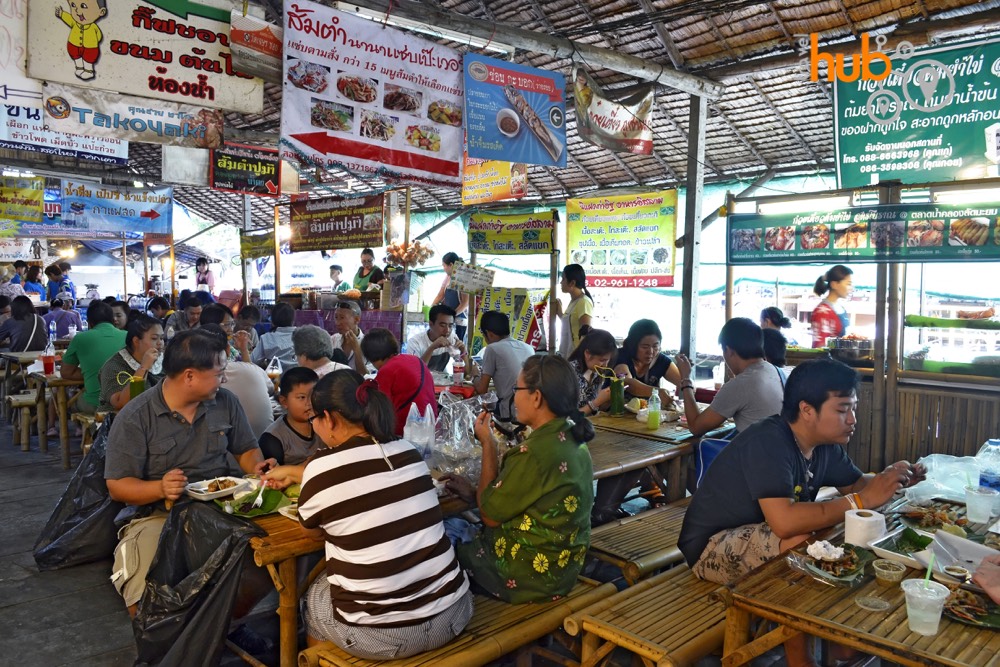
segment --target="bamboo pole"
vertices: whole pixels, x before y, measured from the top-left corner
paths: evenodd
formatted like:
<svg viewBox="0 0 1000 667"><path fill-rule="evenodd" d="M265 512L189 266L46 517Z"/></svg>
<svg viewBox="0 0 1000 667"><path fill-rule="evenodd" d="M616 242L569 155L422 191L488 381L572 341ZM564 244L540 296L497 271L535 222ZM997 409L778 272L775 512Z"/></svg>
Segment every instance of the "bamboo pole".
<svg viewBox="0 0 1000 667"><path fill-rule="evenodd" d="M122 243L122 266L123 288L123 300L127 302L128 300L127 273L127 242L123 238Z"/></svg>
<svg viewBox="0 0 1000 667"><path fill-rule="evenodd" d="M241 270L241 275L243 290L243 295L241 304L245 305L249 303L249 291L248 279L247 260L241 256L240 258ZM249 195L244 195L243 200L243 216L242 233L245 235L250 226L252 213L252 208L250 202Z"/></svg>
<svg viewBox="0 0 1000 667"><path fill-rule="evenodd" d="M689 108L689 126L687 172L687 184L685 208L685 235L682 289L681 352L686 354L693 364L697 364L698 275L698 267L700 263L701 223L701 207L703 194L704 176L705 143L707 120L707 98L691 96Z"/></svg>
<svg viewBox="0 0 1000 667"><path fill-rule="evenodd" d="M280 216L278 206L275 206L273 216L274 240L274 262L275 282L274 280L275 289L274 302L276 303L281 292L280 287L280 249L279 226Z"/></svg>
<svg viewBox="0 0 1000 667"><path fill-rule="evenodd" d="M175 247L173 234L171 230L171 240L169 249L170 269L170 303L174 309L178 309L180 305L177 303L176 274Z"/></svg>

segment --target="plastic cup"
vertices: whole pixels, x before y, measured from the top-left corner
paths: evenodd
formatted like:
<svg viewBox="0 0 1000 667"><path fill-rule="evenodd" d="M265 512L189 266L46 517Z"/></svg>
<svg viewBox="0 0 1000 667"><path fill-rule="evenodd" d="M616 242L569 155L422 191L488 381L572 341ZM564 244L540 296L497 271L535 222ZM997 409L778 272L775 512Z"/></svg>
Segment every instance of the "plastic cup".
<svg viewBox="0 0 1000 667"><path fill-rule="evenodd" d="M908 579L900 583L905 595L908 624L910 631L921 635L930 636L937 634L944 604L950 592L947 587L939 583L926 580L922 579Z"/></svg>
<svg viewBox="0 0 1000 667"><path fill-rule="evenodd" d="M48 376L49 375L53 375L55 371L55 355L41 355L41 359L43 364L43 373Z"/></svg>
<svg viewBox="0 0 1000 667"><path fill-rule="evenodd" d="M1000 491L986 486L967 486L965 490L966 500L966 517L970 523L985 523L990 520L993 510L994 504L998 496L1000 496Z"/></svg>

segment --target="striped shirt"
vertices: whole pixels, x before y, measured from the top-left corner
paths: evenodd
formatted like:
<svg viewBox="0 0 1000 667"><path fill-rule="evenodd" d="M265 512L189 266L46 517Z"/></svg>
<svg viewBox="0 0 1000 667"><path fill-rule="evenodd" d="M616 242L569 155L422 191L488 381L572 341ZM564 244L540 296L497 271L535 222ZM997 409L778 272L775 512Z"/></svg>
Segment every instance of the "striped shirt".
<svg viewBox="0 0 1000 667"><path fill-rule="evenodd" d="M444 531L438 498L423 458L409 442L398 440L380 445L369 436L352 438L336 448L320 450L305 468L298 512L303 526L325 530L327 573L335 615L342 623L370 626L406 626L418 624L453 606L467 592L469 584Z"/></svg>

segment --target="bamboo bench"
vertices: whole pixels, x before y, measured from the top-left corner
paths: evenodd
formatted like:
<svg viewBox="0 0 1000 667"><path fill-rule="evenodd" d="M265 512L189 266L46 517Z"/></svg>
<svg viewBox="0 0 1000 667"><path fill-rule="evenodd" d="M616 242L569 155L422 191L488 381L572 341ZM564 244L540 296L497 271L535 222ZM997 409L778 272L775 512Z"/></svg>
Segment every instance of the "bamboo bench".
<svg viewBox="0 0 1000 667"><path fill-rule="evenodd" d="M563 629L572 636L582 636L581 667L592 667L606 660L616 648L623 648L637 656L646 667L678 667L690 664L723 647L726 608L721 596L714 593L725 588L717 584L697 579L686 565L680 565L639 583L566 618Z"/></svg>
<svg viewBox="0 0 1000 667"><path fill-rule="evenodd" d="M20 443L22 451L29 451L30 447L30 436L31 426L33 421L32 412L37 402L37 394L35 389L17 394L7 394L6 400L12 420L15 415L18 417L19 425Z"/></svg>
<svg viewBox="0 0 1000 667"><path fill-rule="evenodd" d="M634 584L640 579L660 569L680 562L682 558L677 543L685 512L690 502L690 498L685 498L668 505L646 511L640 514L594 528L591 533L590 555L619 568L630 585Z"/></svg>
<svg viewBox="0 0 1000 667"><path fill-rule="evenodd" d="M468 625L456 639L437 649L398 660L374 661L350 655L332 643L326 642L299 652L299 667L364 667L378 665L385 667L472 667L486 664L510 653L520 652L519 663L530 664L530 655L526 656L524 650L527 645L559 629L565 617L612 595L617 590L613 583L604 584L582 579L566 598L550 603L513 605L491 598L476 595L474 614Z"/></svg>
<svg viewBox="0 0 1000 667"><path fill-rule="evenodd" d="M80 426L82 432L81 443L81 449L84 456L89 452L93 442L93 436L99 422L103 420L103 416L100 417L80 412L69 415L71 420L77 422Z"/></svg>

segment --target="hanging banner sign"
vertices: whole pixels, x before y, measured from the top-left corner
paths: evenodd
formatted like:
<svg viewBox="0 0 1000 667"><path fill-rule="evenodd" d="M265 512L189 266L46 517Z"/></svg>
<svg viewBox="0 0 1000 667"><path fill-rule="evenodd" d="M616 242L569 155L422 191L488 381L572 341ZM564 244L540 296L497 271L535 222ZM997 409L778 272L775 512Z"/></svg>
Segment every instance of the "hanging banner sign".
<svg viewBox="0 0 1000 667"><path fill-rule="evenodd" d="M273 197L279 197L280 173L281 161L276 150L238 144L226 143L224 148L212 150L209 179L211 189L223 191Z"/></svg>
<svg viewBox="0 0 1000 667"><path fill-rule="evenodd" d="M240 235L240 250L242 259L247 260L273 256L275 251L274 236L274 232L260 233L251 235L241 230Z"/></svg>
<svg viewBox="0 0 1000 667"><path fill-rule="evenodd" d="M593 144L618 152L650 155L653 151L652 111L654 99L654 89L652 85L644 86L638 91L619 101L614 101L606 97L596 83L583 68L575 67L573 73L577 131L580 137Z"/></svg>
<svg viewBox="0 0 1000 667"><path fill-rule="evenodd" d="M1 238L0 243L0 262L9 263L19 260L32 260L39 261L49 258L47 239L13 238Z"/></svg>
<svg viewBox="0 0 1000 667"><path fill-rule="evenodd" d="M40 221L18 220L14 236L32 239L31 251L33 259L42 259L42 244L35 245L34 240L46 237L61 239L120 239L124 236L129 238L137 236L133 231L105 231L83 228L72 225L64 225L62 217L62 180L58 178L46 177L44 181L44 194L43 215ZM97 183L91 184L96 187Z"/></svg>
<svg viewBox="0 0 1000 667"><path fill-rule="evenodd" d="M1000 104L997 87L1000 70L1000 39L971 45L901 51L888 55L890 72L886 73L885 55L877 53L865 61L862 77L853 72L853 66L834 82L835 138L838 188L855 188L894 179L909 184L997 177L1000 160Z"/></svg>
<svg viewBox="0 0 1000 667"><path fill-rule="evenodd" d="M110 164L128 164L128 143L119 139L87 137L46 130L41 109L23 106L6 105L0 109L0 148L12 150L22 150L61 157L69 157Z"/></svg>
<svg viewBox="0 0 1000 667"><path fill-rule="evenodd" d="M36 79L157 99L185 105L260 114L263 109L263 81L233 69L229 47L229 22L231 8L180 0L93 2L69 4L63 0L32 0L28 20L28 75ZM264 9L251 4L250 9L262 17Z"/></svg>
<svg viewBox="0 0 1000 667"><path fill-rule="evenodd" d="M476 54L466 54L464 58L466 109L467 150L470 157L561 167L566 167L565 94L565 78L562 74L524 66Z"/></svg>
<svg viewBox="0 0 1000 667"><path fill-rule="evenodd" d="M965 261L995 261L1000 258L1000 235L997 230L1000 203L967 205L913 204L847 208L843 210L770 215L750 214L733 214L728 217L729 240L727 257L730 264L758 265L812 263L952 262Z"/></svg>
<svg viewBox="0 0 1000 667"><path fill-rule="evenodd" d="M0 103L37 108L41 106L41 82L26 77L27 27L27 14L28 4L27 0L8 0L0 3L0 60Z"/></svg>
<svg viewBox="0 0 1000 667"><path fill-rule="evenodd" d="M549 289L492 288L485 291L479 302L475 327L469 331L472 335L469 353L473 356L478 355L486 345L480 326L482 313L491 310L500 311L508 316L510 323L510 337L528 344L537 349L542 340L538 319L542 314L549 295Z"/></svg>
<svg viewBox="0 0 1000 667"><path fill-rule="evenodd" d="M337 197L299 201L290 204L291 237L289 243L292 252L313 251L333 249L375 247L382 245L384 223L383 194L363 198L347 199Z"/></svg>
<svg viewBox="0 0 1000 667"><path fill-rule="evenodd" d="M218 110L198 109L190 106L130 97L102 91L82 89L55 83L45 83L43 87L46 118L45 127L49 130L90 137L112 137L130 141L202 148L216 148L222 146L224 118L223 112Z"/></svg>
<svg viewBox="0 0 1000 667"><path fill-rule="evenodd" d="M554 248L554 236L559 214L553 210L536 214L500 215L492 215L488 213L475 213L470 216L468 235L470 252L489 254L550 254Z"/></svg>
<svg viewBox="0 0 1000 667"><path fill-rule="evenodd" d="M43 218L44 204L44 179L40 177L0 177L0 236L6 237L18 235L18 231L22 222L41 223Z"/></svg>
<svg viewBox="0 0 1000 667"><path fill-rule="evenodd" d="M79 231L94 230L116 232L159 233L172 234L172 188L166 187L140 189L62 179L62 225Z"/></svg>
<svg viewBox="0 0 1000 667"><path fill-rule="evenodd" d="M677 192L673 189L645 194L613 196L589 199L572 199L566 201L569 261L584 267L590 285L598 287L671 287L674 282Z"/></svg>
<svg viewBox="0 0 1000 667"><path fill-rule="evenodd" d="M459 186L462 143L462 90L460 54L444 46L307 0L285 0L284 52L285 58L281 120L282 158L295 162L304 162L321 167L342 167L361 176L371 176L430 185Z"/></svg>
<svg viewBox="0 0 1000 667"><path fill-rule="evenodd" d="M170 246L173 242L173 235L170 233L143 233L143 245L147 248L151 246L159 245Z"/></svg>
<svg viewBox="0 0 1000 667"><path fill-rule="evenodd" d="M494 270L460 261L454 263L449 287L463 293L479 295L493 286L496 272Z"/></svg>
<svg viewBox="0 0 1000 667"><path fill-rule="evenodd" d="M245 14L240 10L232 10L230 18L230 41L233 67L239 72L256 76L269 83L280 83L282 75L282 61L283 29L260 18Z"/></svg>
<svg viewBox="0 0 1000 667"><path fill-rule="evenodd" d="M509 199L521 199L527 194L527 165L520 163L512 163L495 160L486 160L470 158L465 154L463 163L461 201L465 206Z"/></svg>

